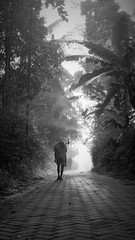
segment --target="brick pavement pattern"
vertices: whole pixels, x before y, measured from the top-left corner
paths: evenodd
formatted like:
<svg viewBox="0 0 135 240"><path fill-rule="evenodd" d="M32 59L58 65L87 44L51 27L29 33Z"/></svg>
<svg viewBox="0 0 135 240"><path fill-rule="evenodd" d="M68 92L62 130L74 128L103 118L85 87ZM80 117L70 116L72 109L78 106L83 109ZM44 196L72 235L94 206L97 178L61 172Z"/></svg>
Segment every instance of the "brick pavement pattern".
<svg viewBox="0 0 135 240"><path fill-rule="evenodd" d="M7 240L12 239L21 240L69 240L73 239L76 240L90 239L95 240L135 240L135 185L129 185L125 184L120 180L105 176L103 176L93 173L81 173L72 171L70 172L65 172L63 181L56 181L56 176L51 176L44 180L36 187L19 201L15 207L11 210L7 216L0 221L0 240Z"/></svg>

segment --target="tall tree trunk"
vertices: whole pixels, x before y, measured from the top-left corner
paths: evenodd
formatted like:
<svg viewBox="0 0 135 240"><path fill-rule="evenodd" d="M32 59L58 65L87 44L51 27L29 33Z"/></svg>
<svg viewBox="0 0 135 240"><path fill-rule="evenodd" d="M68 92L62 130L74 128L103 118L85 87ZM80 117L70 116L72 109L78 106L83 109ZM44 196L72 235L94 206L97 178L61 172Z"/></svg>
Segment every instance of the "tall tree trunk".
<svg viewBox="0 0 135 240"><path fill-rule="evenodd" d="M8 24L9 19L8 18L8 9L6 9L6 15L5 13L6 18L5 25L5 76L4 83L3 100L3 109L5 113L9 113L10 111L10 86L11 88L10 83L10 63L11 47L11 29L8 28L10 28Z"/></svg>
<svg viewBox="0 0 135 240"><path fill-rule="evenodd" d="M27 98L26 113L26 133L28 136L29 132L29 122L30 106L30 90L31 74L31 40L32 24L32 11L31 0L30 2L30 6L29 4L30 9L30 13L29 26L29 36L28 51L28 70L27 85Z"/></svg>
<svg viewBox="0 0 135 240"><path fill-rule="evenodd" d="M28 62L28 71L27 86L27 92L28 96L27 98L26 113L26 122L27 120L26 125L26 134L30 133L29 132L29 120L30 106L30 87L31 73L31 42L30 40L29 47Z"/></svg>
<svg viewBox="0 0 135 240"><path fill-rule="evenodd" d="M10 111L9 106L9 91L10 85L9 87L10 83L10 47L7 39L6 42L6 47L5 45L6 51L4 52L6 52L5 67L5 72L4 87L3 102L3 104L4 112L8 112L9 109Z"/></svg>

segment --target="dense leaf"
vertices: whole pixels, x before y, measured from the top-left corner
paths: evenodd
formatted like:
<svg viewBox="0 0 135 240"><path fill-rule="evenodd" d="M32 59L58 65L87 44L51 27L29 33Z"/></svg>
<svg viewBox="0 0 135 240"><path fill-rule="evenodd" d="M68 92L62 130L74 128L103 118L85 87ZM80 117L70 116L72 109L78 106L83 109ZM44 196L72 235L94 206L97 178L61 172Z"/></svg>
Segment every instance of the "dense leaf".
<svg viewBox="0 0 135 240"><path fill-rule="evenodd" d="M120 56L121 55L123 46L122 47L122 43L125 41L128 42L129 34L129 18L127 14L125 13L121 13L117 18L114 24L113 23L112 34L112 43L116 48L119 52Z"/></svg>
<svg viewBox="0 0 135 240"><path fill-rule="evenodd" d="M77 100L81 97L77 96L73 96L69 98L67 99L72 101L73 100Z"/></svg>
<svg viewBox="0 0 135 240"><path fill-rule="evenodd" d="M53 8L57 8L58 13L61 17L63 20L68 21L68 15L64 8L65 6L65 0L44 0L43 3L43 5L44 3L47 9L49 6L50 5L52 5Z"/></svg>
<svg viewBox="0 0 135 240"><path fill-rule="evenodd" d="M112 24L115 20L119 10L119 6L114 0L102 1L99 0L95 1L90 0L86 0L81 3L81 11L82 15L84 15L86 19L86 36L88 41L91 40L92 40L97 43L102 43L102 44L106 43L107 40L111 38L111 28Z"/></svg>
<svg viewBox="0 0 135 240"><path fill-rule="evenodd" d="M119 124L123 127L127 126L126 125L126 119L115 111L111 110L107 110L107 108L104 112L105 115L113 119Z"/></svg>
<svg viewBox="0 0 135 240"><path fill-rule="evenodd" d="M122 62L121 59L113 52L99 44L96 44L92 42L84 42L83 44L88 48L90 49L90 54L91 52L93 53L105 60L110 62L114 64L118 63L117 64L117 65L120 64L121 66Z"/></svg>
<svg viewBox="0 0 135 240"><path fill-rule="evenodd" d="M98 70L95 70L91 73L87 73L81 76L81 77L77 85L77 87L79 87L83 85L86 86L90 84L95 80L98 78L99 78L103 75L101 74L106 74L104 75L109 74L107 75L111 74L111 72L112 68L102 68Z"/></svg>

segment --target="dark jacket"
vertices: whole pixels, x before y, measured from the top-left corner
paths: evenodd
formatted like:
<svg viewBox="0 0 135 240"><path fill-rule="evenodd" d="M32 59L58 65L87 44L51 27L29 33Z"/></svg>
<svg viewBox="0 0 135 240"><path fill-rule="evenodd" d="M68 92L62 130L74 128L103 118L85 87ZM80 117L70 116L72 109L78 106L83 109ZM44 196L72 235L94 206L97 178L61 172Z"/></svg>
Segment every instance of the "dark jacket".
<svg viewBox="0 0 135 240"><path fill-rule="evenodd" d="M54 148L55 162L58 164L64 164L62 165L66 166L66 156L67 148L65 144L63 143L65 142L60 141L60 142L56 144Z"/></svg>

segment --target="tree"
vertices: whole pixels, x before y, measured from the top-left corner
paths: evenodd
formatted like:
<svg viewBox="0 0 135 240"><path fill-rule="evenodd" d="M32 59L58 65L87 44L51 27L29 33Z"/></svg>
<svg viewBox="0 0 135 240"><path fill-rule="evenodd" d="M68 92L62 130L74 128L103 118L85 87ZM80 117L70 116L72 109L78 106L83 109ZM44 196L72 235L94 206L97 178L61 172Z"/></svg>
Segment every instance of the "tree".
<svg viewBox="0 0 135 240"><path fill-rule="evenodd" d="M108 115L112 118L114 118L124 126L128 125L128 115L130 114L131 106L134 108L134 88L132 80L133 76L134 68L133 64L134 52L134 48L133 37L134 33L133 29L133 25L129 15L124 12L118 12L120 6L113 1L84 1L81 6L82 14L86 16L86 21L87 41L79 42L89 49L90 57L87 56L85 62L90 65L88 72L87 71L80 78L76 87L82 86L89 91L89 95L92 99L96 99L98 101L97 108L92 113L96 112L97 116L99 116L104 113ZM85 56L72 56L72 59L76 59L79 57L83 58ZM110 41L110 49L108 49L107 42ZM71 87L72 90L76 88L74 83ZM91 114L87 112L87 117ZM130 89L132 84L132 90ZM93 29L93 32L90 31ZM71 57L68 59L71 60ZM131 39L129 42L129 38Z"/></svg>
<svg viewBox="0 0 135 240"><path fill-rule="evenodd" d="M0 118L1 126L1 136L0 140L1 150L1 156L4 156L1 160L2 171L6 171L10 174L15 176L20 173L24 176L28 169L31 170L36 169L38 164L42 164L49 159L47 137L47 129L44 133L44 139L41 135L40 128L40 124L35 123L35 118L41 117L36 115L36 108L33 102L37 100L40 94L45 95L49 89L51 92L51 88L48 82L59 72L58 67L60 63L60 55L58 52L59 44L52 41L46 41L47 30L43 18L40 17L40 10L42 5L40 0L27 0L21 1L7 0L2 0L0 7L0 30L1 28L0 43L1 48L0 55L0 60L1 66L0 70L1 76L0 83L1 87L0 94L0 109L3 114ZM26 134L24 127L29 117L29 135ZM51 98L49 95L48 101L44 106L45 108ZM61 8L61 2L56 6ZM28 110L26 117L26 105ZM6 148L10 149L8 154ZM28 123L27 125L27 134L28 132ZM40 105L40 109L44 105ZM64 18L64 13L62 13Z"/></svg>
<svg viewBox="0 0 135 240"><path fill-rule="evenodd" d="M118 13L120 7L119 6L114 0L99 0L95 1L89 0L91 1L87 0L81 3L81 11L82 15L84 15L86 19L86 34L85 38L89 41L91 41L91 40L97 43L104 44L109 40L111 39L112 25L116 18L116 16Z"/></svg>
<svg viewBox="0 0 135 240"><path fill-rule="evenodd" d="M24 54L28 60L28 51L30 35L30 20L29 16L31 16L31 21L33 26L31 26L31 35L32 47L39 44L44 38L46 33L46 29L43 25L43 19L39 18L40 7L41 1L32 1L32 5L33 6L29 7L29 1L23 1L23 3L20 1L14 2L16 1L9 0L7 1L3 0L1 4L1 10L0 8L1 15L0 19L1 29L1 50L2 48L1 55L3 56L2 61L2 69L4 72L2 80L3 80L3 109L10 113L11 107L12 85L11 77L13 78L12 74L16 72L15 70L19 64L15 64L18 57L21 63L24 58ZM35 33L36 38L33 37ZM40 39L42 35L42 40ZM22 55L23 52L23 57Z"/></svg>
<svg viewBox="0 0 135 240"><path fill-rule="evenodd" d="M73 83L69 90L73 91L80 86L88 97L95 100L95 107L92 112L90 108L85 109L82 114L86 120L92 115L97 116L95 122L95 130L94 135L95 141L93 145L95 149L95 153L100 153L98 157L101 163L104 158L106 165L109 158L110 160L110 166L113 165L113 159L117 160L113 153L116 148L116 155L124 151L121 145L121 140L125 141L125 133L131 134L133 127L135 104L135 96L134 78L135 68L134 70L135 63L134 34L135 34L133 24L128 14L123 12L119 12L119 5L112 1L86 1L82 3L82 12L86 17L86 30L85 41L77 41L73 40L67 41L68 44L73 43L80 44L89 49L89 56L80 55L64 56L63 60L70 61L81 61L80 58L82 59L82 64L85 71L79 78L77 84ZM97 155L93 155L95 160L97 159ZM62 44L66 38L61 39ZM121 148L119 150L119 143ZM98 144L100 145L98 149Z"/></svg>
<svg viewBox="0 0 135 240"><path fill-rule="evenodd" d="M45 3L45 5L47 9L50 4L52 7L57 9L58 13L63 20L68 21L67 15L68 17L68 15L64 8L65 4L65 0L45 0L44 5Z"/></svg>
<svg viewBox="0 0 135 240"><path fill-rule="evenodd" d="M134 99L135 92L134 83L134 75L135 71L134 66L135 59L134 38L134 27L129 15L125 13L116 11L111 22L107 21L106 25L106 14L102 10L106 8L110 1L96 1L92 3L86 1L82 3L83 14L86 14L86 42L82 42L89 50L90 56L86 58L86 64L89 64L89 71L86 70L85 74L82 75L75 87L83 87L88 94L90 98L95 99L97 103L93 111L87 110L82 114L87 118L92 114L96 114L97 118L95 126L94 140L92 149L92 153L94 164L94 166L105 165L112 169L113 165L115 169L120 170L120 166L123 166L126 170L129 157L135 154L130 147L130 154L128 150L128 158L124 157L124 153L127 157L124 147L126 146L125 141L130 145L133 146L133 142L131 140L131 131L134 137L133 125L135 108ZM111 7L106 13L112 18ZM111 26L106 32L107 27L107 24ZM128 135L128 139L124 137ZM103 4L101 9L100 8L101 4ZM101 10L98 13L97 9ZM74 84L72 89L75 89ZM119 167L118 164L118 158L119 160Z"/></svg>
<svg viewBox="0 0 135 240"><path fill-rule="evenodd" d="M19 73L19 71L24 74L23 78L28 79L32 78L32 71L30 75L31 68L34 64L35 58L39 57L43 52L42 48L48 50L47 44L50 50L50 44L44 41L47 33L47 28L45 27L43 18L40 17L40 11L42 6L41 1L34 0L34 1L29 0L21 1L20 0L16 2L12 0L7 0L9 1L2 0L0 9L1 15L0 14L1 40L1 60L2 86L3 86L2 97L3 107L4 111L8 112L12 111L13 104L12 102L12 98L14 90L16 91L16 82L20 78ZM54 2L45 1L46 5L51 4L55 7L63 9L64 2L57 1L55 5ZM30 88L31 82L25 80L27 83L27 88ZM61 12L62 16L64 17L65 12ZM22 82L22 77L20 81ZM29 90L26 91L29 92Z"/></svg>

